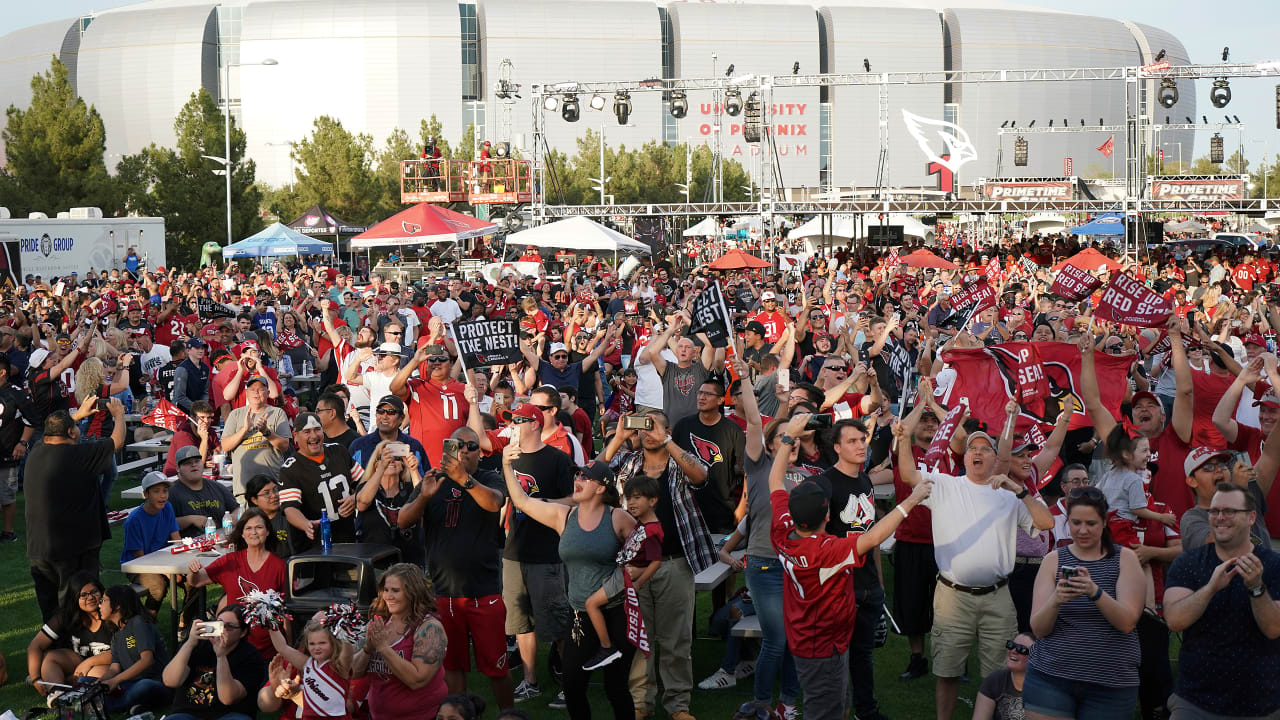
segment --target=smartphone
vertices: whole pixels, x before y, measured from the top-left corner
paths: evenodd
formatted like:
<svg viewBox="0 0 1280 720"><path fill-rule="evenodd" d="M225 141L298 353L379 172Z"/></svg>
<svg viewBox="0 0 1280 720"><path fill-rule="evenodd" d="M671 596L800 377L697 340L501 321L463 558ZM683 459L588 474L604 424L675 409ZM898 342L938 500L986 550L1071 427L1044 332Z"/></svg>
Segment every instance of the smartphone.
<svg viewBox="0 0 1280 720"><path fill-rule="evenodd" d="M1059 569L1061 578L1066 579L1070 579L1076 577L1077 573L1077 568L1072 566L1064 566Z"/></svg>
<svg viewBox="0 0 1280 720"><path fill-rule="evenodd" d="M783 392L789 392L791 387L790 378L790 370L786 368L782 368L778 370L778 382Z"/></svg>
<svg viewBox="0 0 1280 720"><path fill-rule="evenodd" d="M443 454L452 458L458 461L461 448L461 441L454 438L447 438L442 441L442 446ZM407 455L408 446L404 445Z"/></svg>
<svg viewBox="0 0 1280 720"><path fill-rule="evenodd" d="M106 399L100 398L96 400L95 407L97 411L109 411L109 401Z"/></svg>
<svg viewBox="0 0 1280 720"><path fill-rule="evenodd" d="M408 457L410 449L406 443L395 442L393 443L388 443L385 449L389 457ZM448 439L446 439L445 442L447 447Z"/></svg>
<svg viewBox="0 0 1280 720"><path fill-rule="evenodd" d="M652 430L654 425L652 417L647 416L627 416L624 420L624 428L630 430Z"/></svg>
<svg viewBox="0 0 1280 720"><path fill-rule="evenodd" d="M223 621L202 621L200 625L198 637L205 638L210 638L220 636L225 630Z"/></svg>
<svg viewBox="0 0 1280 720"><path fill-rule="evenodd" d="M829 413L819 413L811 416L806 424L805 430L818 430L832 427L834 418L833 414Z"/></svg>

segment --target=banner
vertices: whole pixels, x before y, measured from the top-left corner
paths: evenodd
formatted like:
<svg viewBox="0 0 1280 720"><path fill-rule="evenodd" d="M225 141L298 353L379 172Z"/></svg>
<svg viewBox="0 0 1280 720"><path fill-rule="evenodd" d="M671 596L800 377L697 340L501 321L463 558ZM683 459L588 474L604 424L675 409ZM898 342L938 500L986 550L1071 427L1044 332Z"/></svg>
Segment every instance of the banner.
<svg viewBox="0 0 1280 720"><path fill-rule="evenodd" d="M963 324L960 329L966 328L978 312L996 306L996 296L995 291L985 278L980 278L975 282L965 286L950 299L955 314L963 318Z"/></svg>
<svg viewBox="0 0 1280 720"><path fill-rule="evenodd" d="M730 343L730 317L726 309L718 281L708 286L694 297L691 309L690 333L704 333L710 341L713 347L727 347Z"/></svg>
<svg viewBox="0 0 1280 720"><path fill-rule="evenodd" d="M1244 195L1244 181L1237 176L1227 176L1217 177L1211 176L1197 179L1176 179L1160 178L1153 181L1152 198L1156 200L1231 200L1242 199Z"/></svg>
<svg viewBox="0 0 1280 720"><path fill-rule="evenodd" d="M1110 158L1114 151L1114 135L1109 137L1109 139L1096 149L1102 153L1105 157Z"/></svg>
<svg viewBox="0 0 1280 720"><path fill-rule="evenodd" d="M1173 312L1172 302L1158 294L1137 280L1122 273L1115 273L1108 284L1096 309L1095 316L1101 319L1131 325L1146 327L1155 327L1163 325Z"/></svg>
<svg viewBox="0 0 1280 720"><path fill-rule="evenodd" d="M489 320L476 320L452 325L456 345L466 367L471 368L494 365L502 365L518 362L523 358L519 344L518 321L501 318Z"/></svg>
<svg viewBox="0 0 1280 720"><path fill-rule="evenodd" d="M960 402L954 403L940 424L924 457L925 463L931 468L936 469L949 458L950 452L949 447L951 439L960 423L960 419L967 408L967 403L962 398Z"/></svg>
<svg viewBox="0 0 1280 720"><path fill-rule="evenodd" d="M0 286L6 281L10 281L15 289L23 283L23 277L21 263L20 241L15 240L3 242L3 251L0 255Z"/></svg>
<svg viewBox="0 0 1280 720"><path fill-rule="evenodd" d="M1081 398L1081 355L1078 347L1072 344L1055 342L1020 343L1008 342L987 348L951 350L943 354L943 360L956 371L956 379L940 402L949 408L967 398L971 416L986 423L993 434L1000 432L1005 424L1005 406L1009 399L1020 397L1019 368L1025 368L1024 351L1029 350L1038 355L1045 385L1043 394L1022 404L1015 428L1022 433L1034 422L1045 435L1050 432L1066 395L1075 396L1075 411L1068 426L1069 430L1091 426ZM1094 353L1096 377L1102 404L1114 417L1119 417L1120 407L1127 385L1127 376L1135 355L1119 356Z"/></svg>
<svg viewBox="0 0 1280 720"><path fill-rule="evenodd" d="M1040 268L1039 264L1025 255L1019 258L1019 264L1024 273L1031 278L1035 277Z"/></svg>
<svg viewBox="0 0 1280 720"><path fill-rule="evenodd" d="M1068 201L1073 199L1073 190L1071 181L990 181L983 183L982 191L985 198L991 200L1028 201Z"/></svg>
<svg viewBox="0 0 1280 720"><path fill-rule="evenodd" d="M627 622L626 633L628 641L647 656L651 653L644 621L640 608L636 591L629 574L626 570L626 566L638 554L647 538L647 533L643 524L638 524L629 536L614 559L622 570L624 582L624 608Z"/></svg>
<svg viewBox="0 0 1280 720"><path fill-rule="evenodd" d="M205 297L198 297L196 300L196 307L197 315L204 321L214 320L224 318L235 318L237 314L235 310L229 306L215 301L213 299Z"/></svg>
<svg viewBox="0 0 1280 720"><path fill-rule="evenodd" d="M999 283L1003 278L1003 273L998 256L993 256L985 267L985 274L988 279Z"/></svg>
<svg viewBox="0 0 1280 720"><path fill-rule="evenodd" d="M188 417L183 410L174 405L167 398L161 398L158 404L152 411L141 417L141 422L145 424L175 432L187 421Z"/></svg>
<svg viewBox="0 0 1280 720"><path fill-rule="evenodd" d="M1059 270L1057 276L1050 290L1050 294L1059 296L1070 302L1077 302L1091 295L1102 284L1100 280L1087 271L1066 263Z"/></svg>

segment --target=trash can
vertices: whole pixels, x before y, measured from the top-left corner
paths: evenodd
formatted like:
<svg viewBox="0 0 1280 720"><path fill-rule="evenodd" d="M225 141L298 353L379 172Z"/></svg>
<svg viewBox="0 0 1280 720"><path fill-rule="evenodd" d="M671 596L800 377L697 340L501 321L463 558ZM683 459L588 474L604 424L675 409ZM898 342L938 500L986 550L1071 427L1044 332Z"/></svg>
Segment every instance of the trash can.
<svg viewBox="0 0 1280 720"><path fill-rule="evenodd" d="M377 595L377 579L389 568L400 560L399 550L393 546L373 543L334 543L329 554L324 554L317 548L288 558L288 583L289 591L286 603L295 620L295 627L300 629L315 612L327 609L333 603L354 602L361 612L366 614Z"/></svg>

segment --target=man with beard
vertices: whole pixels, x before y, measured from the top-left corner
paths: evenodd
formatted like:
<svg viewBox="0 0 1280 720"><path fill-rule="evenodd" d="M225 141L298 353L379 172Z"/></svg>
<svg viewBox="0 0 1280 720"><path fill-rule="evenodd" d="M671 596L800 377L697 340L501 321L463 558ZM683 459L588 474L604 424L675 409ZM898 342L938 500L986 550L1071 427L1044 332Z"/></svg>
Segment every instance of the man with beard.
<svg viewBox="0 0 1280 720"><path fill-rule="evenodd" d="M258 474L277 477L290 447L288 418L282 409L267 404L267 379L261 375L255 375L246 382L246 405L232 411L227 418L221 443L221 452L231 454L233 485L236 496L243 493L245 480Z"/></svg>
<svg viewBox="0 0 1280 720"><path fill-rule="evenodd" d="M293 438L298 448L280 467L280 501L289 523L294 529L291 538L296 552L304 552L319 542L319 523L323 511L330 521L332 541L336 543L356 542L355 520L356 500L354 489L360 478L358 474L353 476L353 463L347 450L335 444L325 445L322 422L315 413L303 412L296 417L293 426Z"/></svg>
<svg viewBox="0 0 1280 720"><path fill-rule="evenodd" d="M389 393L405 400L410 421L409 428L411 434L419 440L427 453L431 467L440 467L442 444L456 429L465 425L470 409L464 393L464 384L453 378L453 365L444 347L439 345L425 345L418 348L410 363L400 370L390 382ZM420 377L410 378L415 369L419 371Z"/></svg>
<svg viewBox="0 0 1280 720"><path fill-rule="evenodd" d="M1280 417L1280 399L1275 388L1280 387L1280 380L1273 355L1252 359L1224 394L1214 411L1213 422L1226 441L1228 450L1247 453L1250 462L1257 465L1262 454L1265 439L1275 428ZM1269 386L1257 385L1257 392L1262 393L1252 404L1257 407L1259 424L1257 428L1240 424L1233 418L1245 386L1251 387L1260 380L1264 369L1269 381ZM1273 486L1274 474L1258 471L1257 483L1266 499L1260 506L1262 516L1268 528L1274 527L1280 530L1280 496L1273 497L1269 494Z"/></svg>
<svg viewBox="0 0 1280 720"><path fill-rule="evenodd" d="M669 363L662 353L675 333L690 322L687 312L682 311L670 316L670 323L665 330L650 342L646 348L646 356L662 380L664 413L673 424L697 413L696 391L723 359L723 350L716 350L703 335L700 354L691 338L683 337L677 343L675 351L677 363Z"/></svg>
<svg viewBox="0 0 1280 720"><path fill-rule="evenodd" d="M745 434L742 428L723 415L724 384L716 378L709 378L698 388L697 399L698 414L682 419L672 430L672 437L679 447L699 458L707 468L707 480L695 497L710 533L721 535L732 532L736 524L734 509L741 494L745 452Z"/></svg>
<svg viewBox="0 0 1280 720"><path fill-rule="evenodd" d="M326 335L333 348L333 354L339 369L338 377L348 389L351 403L360 413L362 426L367 427L370 404L375 400L364 387L346 382L352 363L355 367L352 377L374 369L373 347L376 337L374 330L368 327L360 327L355 333L354 346L338 333L334 325L332 315L333 309L331 303L326 303L322 313L323 325Z"/></svg>

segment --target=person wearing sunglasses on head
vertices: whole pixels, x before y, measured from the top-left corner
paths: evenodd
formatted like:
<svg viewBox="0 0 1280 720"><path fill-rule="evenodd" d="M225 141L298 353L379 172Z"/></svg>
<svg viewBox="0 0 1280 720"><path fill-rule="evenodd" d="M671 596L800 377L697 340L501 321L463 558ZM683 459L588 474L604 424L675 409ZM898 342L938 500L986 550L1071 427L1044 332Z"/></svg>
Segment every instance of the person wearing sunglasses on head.
<svg viewBox="0 0 1280 720"><path fill-rule="evenodd" d="M1264 441L1263 451L1257 463L1251 465L1246 457L1237 459L1231 451L1198 447L1189 454L1185 463L1186 483L1194 492L1195 505L1182 515L1180 525L1184 548L1190 549L1213 543L1213 519L1209 511L1219 483L1235 482L1247 491L1259 507L1265 507L1266 488L1262 485L1264 476L1270 481L1274 479L1280 464L1280 435L1274 429L1265 440L1276 442L1269 449ZM1250 529L1251 535L1259 545L1268 544L1270 535L1262 513L1258 513Z"/></svg>
<svg viewBox="0 0 1280 720"><path fill-rule="evenodd" d="M1028 633L1021 633L1006 643L1007 656L1005 668L998 670L984 678L974 702L973 720L1020 720L1025 717L1022 694L1028 658L1035 641L1033 636Z"/></svg>

